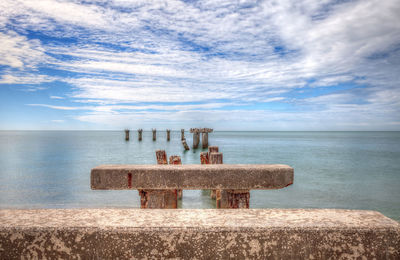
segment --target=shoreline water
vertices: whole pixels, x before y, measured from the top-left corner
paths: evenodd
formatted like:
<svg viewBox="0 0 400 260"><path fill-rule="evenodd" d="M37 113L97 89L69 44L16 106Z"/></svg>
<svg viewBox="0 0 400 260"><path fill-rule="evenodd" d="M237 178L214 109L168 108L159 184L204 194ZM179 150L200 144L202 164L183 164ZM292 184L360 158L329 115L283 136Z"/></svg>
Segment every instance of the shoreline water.
<svg viewBox="0 0 400 260"><path fill-rule="evenodd" d="M210 145L218 145L224 154L224 163L279 163L291 165L295 170L295 180L293 186L282 190L258 191L251 191L251 208L334 208L376 210L398 221L400 220L400 192L398 188L400 184L400 132L386 131L309 132L298 131L244 132L234 131L228 132L216 131L209 136ZM91 191L88 180L91 167L106 163L155 164L155 149L165 149L168 155L176 154L181 155L183 164L200 163L199 158L200 149L184 152L180 142L180 131L171 131L171 142L166 141L166 133L160 129L157 133L157 142L151 141L151 131L143 131L143 142L137 142L137 131L132 131L131 141L125 143L123 131L8 131L0 130L0 165L0 208L126 208L139 206L137 193L130 191L111 191L105 192ZM184 197L181 208L214 208L213 202L204 191L185 191ZM186 138L191 147L191 135L187 134Z"/></svg>

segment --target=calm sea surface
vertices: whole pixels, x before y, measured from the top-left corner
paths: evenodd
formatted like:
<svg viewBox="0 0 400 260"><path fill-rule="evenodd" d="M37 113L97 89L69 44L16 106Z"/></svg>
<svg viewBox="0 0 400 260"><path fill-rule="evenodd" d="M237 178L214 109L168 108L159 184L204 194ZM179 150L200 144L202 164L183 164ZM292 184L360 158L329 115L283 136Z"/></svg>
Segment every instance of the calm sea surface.
<svg viewBox="0 0 400 260"><path fill-rule="evenodd" d="M224 163L259 164L277 163L291 165L295 170L295 180L293 185L281 190L251 191L251 208L335 208L376 210L400 222L400 132L216 132L209 135L209 145L218 145L224 157ZM143 142L137 142L137 131L131 132L131 141L124 142L124 131L0 131L0 208L68 208L139 207L139 199L137 191L91 191L90 186L90 169L101 164L156 164L155 149L165 149L168 156L175 154L182 156L182 164L198 164L201 149L184 152L180 140L180 132L171 132L171 141L167 143L165 131L158 131L156 143L152 141L151 132L143 132ZM211 208L215 207L207 192L198 190L188 191L184 190L181 208ZM192 143L191 134L186 132L188 143Z"/></svg>

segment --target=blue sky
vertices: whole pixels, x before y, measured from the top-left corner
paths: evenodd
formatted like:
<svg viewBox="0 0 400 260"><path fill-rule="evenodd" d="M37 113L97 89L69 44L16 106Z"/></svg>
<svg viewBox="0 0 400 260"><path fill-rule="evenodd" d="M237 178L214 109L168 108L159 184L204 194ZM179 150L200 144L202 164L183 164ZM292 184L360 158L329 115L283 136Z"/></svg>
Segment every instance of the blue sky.
<svg viewBox="0 0 400 260"><path fill-rule="evenodd" d="M0 129L53 129L77 129L170 128L211 127L218 130L400 130L400 0L325 1L139 1L117 0L112 1L46 0L1 0L0 5Z"/></svg>

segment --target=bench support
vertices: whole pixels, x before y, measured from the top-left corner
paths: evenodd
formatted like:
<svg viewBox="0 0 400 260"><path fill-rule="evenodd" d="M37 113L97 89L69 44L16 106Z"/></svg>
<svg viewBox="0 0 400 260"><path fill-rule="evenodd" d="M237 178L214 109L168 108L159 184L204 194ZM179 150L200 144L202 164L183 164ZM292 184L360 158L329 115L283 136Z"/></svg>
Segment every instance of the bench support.
<svg viewBox="0 0 400 260"><path fill-rule="evenodd" d="M212 164L223 164L223 154L218 152L218 146L215 150L215 147L211 148L213 149L209 149L209 163ZM217 190L213 189L212 188L210 195L211 199L216 199L217 195L216 196ZM218 209L218 205L217 203L217 207Z"/></svg>
<svg viewBox="0 0 400 260"><path fill-rule="evenodd" d="M139 189L139 194L141 198L141 208L146 209L150 208L155 209L177 209L177 199L182 197L182 189L177 190L175 189ZM156 150L156 154L157 164L162 165L168 165L167 156L165 150ZM169 159L169 164L182 164L180 156L172 155Z"/></svg>
<svg viewBox="0 0 400 260"><path fill-rule="evenodd" d="M141 198L141 208L144 209L176 209L177 207L177 191L175 190L139 190L139 194Z"/></svg>
<svg viewBox="0 0 400 260"><path fill-rule="evenodd" d="M180 165L182 164L181 159L181 157L177 155L174 155L170 156L169 160L169 164L176 165ZM176 190L177 192L177 197L178 199L182 199L182 195L183 193L182 189L178 189Z"/></svg>
<svg viewBox="0 0 400 260"><path fill-rule="evenodd" d="M216 190L216 208L225 209L226 209L249 208L250 194L249 190Z"/></svg>

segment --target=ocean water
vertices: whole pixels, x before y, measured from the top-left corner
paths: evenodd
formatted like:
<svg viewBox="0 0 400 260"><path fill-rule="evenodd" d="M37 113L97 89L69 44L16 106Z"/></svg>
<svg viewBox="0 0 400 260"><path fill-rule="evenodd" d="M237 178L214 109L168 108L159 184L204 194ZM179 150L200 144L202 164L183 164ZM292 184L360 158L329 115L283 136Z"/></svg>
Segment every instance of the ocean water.
<svg viewBox="0 0 400 260"><path fill-rule="evenodd" d="M274 163L291 165L295 171L294 184L281 190L251 191L250 208L331 208L376 210L400 222L400 132L216 132L209 134L209 144L218 146L224 157L224 163L257 164ZM180 139L180 131L171 131L171 141L167 143L165 131L157 131L157 141L152 142L152 132L143 132L143 142L137 142L137 132L133 131L129 142L124 141L124 131L0 131L0 208L98 208L117 207L130 208L139 207L139 197L137 191L91 191L90 186L90 169L101 164L156 164L155 149L165 149L168 156L175 154L182 156L182 164L198 164L201 149L184 152ZM211 200L207 191L185 189L180 207L185 208L215 208L215 201ZM192 144L192 135L186 131L187 143Z"/></svg>

